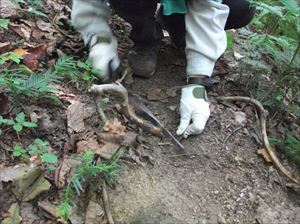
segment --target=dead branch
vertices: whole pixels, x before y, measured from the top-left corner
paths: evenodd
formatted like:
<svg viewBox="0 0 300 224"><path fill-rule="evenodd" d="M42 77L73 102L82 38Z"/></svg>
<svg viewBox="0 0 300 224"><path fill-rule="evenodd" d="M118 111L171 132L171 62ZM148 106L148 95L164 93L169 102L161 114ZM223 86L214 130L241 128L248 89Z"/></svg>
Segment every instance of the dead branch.
<svg viewBox="0 0 300 224"><path fill-rule="evenodd" d="M108 219L108 223L110 224L114 224L114 222L111 212L109 200L106 186L106 182L104 181L103 180L102 189L102 195L104 207L107 219Z"/></svg>
<svg viewBox="0 0 300 224"><path fill-rule="evenodd" d="M259 116L259 120L261 128L263 143L268 152L273 163L278 170L292 181L300 185L300 181L292 176L287 170L281 163L275 153L269 142L266 130L266 125L267 115L265 110L262 104L258 101L254 99L249 97L235 96L230 96L228 97L218 97L217 99L221 101L240 101L244 102L249 103L255 106L258 111Z"/></svg>

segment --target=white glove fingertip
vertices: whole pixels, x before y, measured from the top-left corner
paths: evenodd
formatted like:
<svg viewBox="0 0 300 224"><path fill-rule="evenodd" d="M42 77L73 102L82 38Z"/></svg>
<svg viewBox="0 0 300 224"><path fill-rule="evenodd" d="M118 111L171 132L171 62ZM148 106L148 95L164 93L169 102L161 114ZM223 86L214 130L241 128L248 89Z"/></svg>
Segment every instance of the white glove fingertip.
<svg viewBox="0 0 300 224"><path fill-rule="evenodd" d="M184 133L188 126L190 122L190 117L184 117L186 118L181 118L180 122L180 126L179 124L176 134L178 135L182 135Z"/></svg>

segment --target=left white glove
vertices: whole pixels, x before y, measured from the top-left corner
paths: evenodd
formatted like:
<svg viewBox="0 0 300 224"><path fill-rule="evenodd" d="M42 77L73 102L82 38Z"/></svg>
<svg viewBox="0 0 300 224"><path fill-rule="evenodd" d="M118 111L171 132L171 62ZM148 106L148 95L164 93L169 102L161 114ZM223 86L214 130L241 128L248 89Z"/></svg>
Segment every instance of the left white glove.
<svg viewBox="0 0 300 224"><path fill-rule="evenodd" d="M110 71L114 71L118 68L120 64L120 60L117 53L117 42L115 38L114 37L100 37L94 36L91 41L92 46L89 53L89 59L91 60L93 68L99 69L100 70L99 74L97 74L99 78L103 81L107 81L109 79ZM101 41L101 38L104 40L106 41Z"/></svg>
<svg viewBox="0 0 300 224"><path fill-rule="evenodd" d="M190 135L198 134L202 133L204 129L208 119L210 115L209 104L206 100L207 96L206 95L205 87L201 85L189 85L182 88L182 92L180 104L180 111L181 115L180 124L178 127L176 134L179 135L183 135L186 139Z"/></svg>

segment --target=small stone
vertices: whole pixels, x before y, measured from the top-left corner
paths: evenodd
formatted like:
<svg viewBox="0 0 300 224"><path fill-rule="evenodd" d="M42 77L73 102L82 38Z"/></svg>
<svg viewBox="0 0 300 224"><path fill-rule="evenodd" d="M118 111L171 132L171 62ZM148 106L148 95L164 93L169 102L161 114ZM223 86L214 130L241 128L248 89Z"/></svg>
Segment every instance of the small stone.
<svg viewBox="0 0 300 224"><path fill-rule="evenodd" d="M246 115L244 112L238 111L239 112L234 112L234 118L236 123L240 125L241 125L245 124L247 120Z"/></svg>

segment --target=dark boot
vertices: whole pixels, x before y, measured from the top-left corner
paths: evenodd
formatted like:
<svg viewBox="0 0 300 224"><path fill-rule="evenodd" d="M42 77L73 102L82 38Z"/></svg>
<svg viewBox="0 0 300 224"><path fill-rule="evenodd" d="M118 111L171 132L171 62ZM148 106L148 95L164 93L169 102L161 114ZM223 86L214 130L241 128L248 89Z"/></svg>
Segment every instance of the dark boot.
<svg viewBox="0 0 300 224"><path fill-rule="evenodd" d="M128 54L128 63L129 65L132 69L134 75L141 77L149 78L150 77L154 74L156 69L157 59L158 45L153 45L155 46L148 47L144 47L136 46L131 49Z"/></svg>

